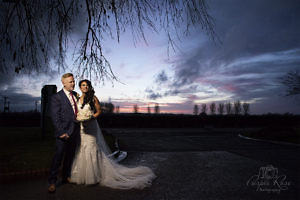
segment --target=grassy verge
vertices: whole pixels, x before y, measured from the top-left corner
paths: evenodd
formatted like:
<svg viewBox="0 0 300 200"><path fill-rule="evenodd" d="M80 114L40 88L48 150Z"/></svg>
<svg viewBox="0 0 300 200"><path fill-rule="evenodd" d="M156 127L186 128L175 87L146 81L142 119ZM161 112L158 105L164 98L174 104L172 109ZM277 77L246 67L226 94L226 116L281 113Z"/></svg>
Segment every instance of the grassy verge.
<svg viewBox="0 0 300 200"><path fill-rule="evenodd" d="M278 127L275 126L271 127L267 127L254 131L247 131L241 134L247 137L258 139L270 140L272 141L285 142L297 144L300 144L300 128L298 127Z"/></svg>
<svg viewBox="0 0 300 200"><path fill-rule="evenodd" d="M19 172L40 169L49 168L52 157L54 153L55 145L55 139L49 136L42 140L41 133L41 129L38 127L0 127L0 173Z"/></svg>
<svg viewBox="0 0 300 200"><path fill-rule="evenodd" d="M41 134L41 128L37 127L0 127L0 174L6 174L12 172L20 172L36 170L49 168L55 151L55 139L50 133L43 140ZM115 150L114 145L114 137L108 134L104 135L104 136L107 143L113 151Z"/></svg>

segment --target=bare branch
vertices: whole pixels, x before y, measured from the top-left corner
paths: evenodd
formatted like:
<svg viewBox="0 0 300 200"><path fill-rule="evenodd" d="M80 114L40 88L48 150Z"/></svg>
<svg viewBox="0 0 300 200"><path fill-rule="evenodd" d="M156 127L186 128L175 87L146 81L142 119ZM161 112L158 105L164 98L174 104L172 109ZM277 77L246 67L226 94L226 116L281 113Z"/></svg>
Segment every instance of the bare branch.
<svg viewBox="0 0 300 200"><path fill-rule="evenodd" d="M168 52L170 47L174 50L178 48L174 38L179 41L182 34L188 35L191 27L200 24L203 30L214 39L215 36L213 20L208 13L208 8L205 0L188 0L184 1L176 0L25 0L0 2L0 14L3 19L1 23L0 32L0 58L0 73L13 70L24 73L43 72L51 70L50 65L51 60L56 61L58 70L67 68L65 61L67 52L72 34L84 31L80 36L79 45L75 45L74 56L74 63L73 67L77 72L77 77L87 77L100 81L104 81L105 79L118 80L114 74L111 66L103 53L103 39L107 37L114 39L116 36L118 43L122 33L129 29L131 32L134 45L141 39L147 44L147 40L144 30L149 29L155 32L164 31L168 39ZM79 23L85 24L80 31L73 28ZM183 34L180 32L184 28Z"/></svg>

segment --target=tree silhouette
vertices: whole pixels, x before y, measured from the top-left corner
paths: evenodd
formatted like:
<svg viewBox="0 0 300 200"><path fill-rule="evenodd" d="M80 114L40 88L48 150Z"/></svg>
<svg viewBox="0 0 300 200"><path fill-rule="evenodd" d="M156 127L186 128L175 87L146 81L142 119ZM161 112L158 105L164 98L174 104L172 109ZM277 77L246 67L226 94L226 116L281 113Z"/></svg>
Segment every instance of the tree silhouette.
<svg viewBox="0 0 300 200"><path fill-rule="evenodd" d="M234 113L235 115L239 115L241 112L241 104L239 100L235 102L234 103Z"/></svg>
<svg viewBox="0 0 300 200"><path fill-rule="evenodd" d="M147 109L148 114L151 114L151 109L149 105L149 103Z"/></svg>
<svg viewBox="0 0 300 200"><path fill-rule="evenodd" d="M66 68L65 58L66 52L70 45L74 51L74 66L78 76L90 78L94 77L99 80L106 78L116 80L110 64L103 52L103 45L102 41L106 38L116 38L119 43L122 32L131 31L134 44L140 40L147 42L144 32L146 28L158 33L160 30L164 31L168 39L168 52L170 47L174 49L174 43L176 36L179 40L183 27L183 34L188 34L191 27L200 24L203 30L214 39L214 35L213 21L209 14L205 0L187 0L183 1L179 0L155 0L151 1L145 0L87 0L83 1L77 0L26 0L10 0L0 2L0 14L1 18L0 35L0 72L3 73L13 70L18 73L21 72L25 73L44 72L51 71L50 64L52 58L58 65L58 70Z"/></svg>
<svg viewBox="0 0 300 200"><path fill-rule="evenodd" d="M293 72L288 72L285 76L281 78L280 82L287 87L287 91L286 96L299 95L300 93L300 75L297 70Z"/></svg>
<svg viewBox="0 0 300 200"><path fill-rule="evenodd" d="M201 107L201 114L206 114L207 112L207 105L206 104L202 104Z"/></svg>
<svg viewBox="0 0 300 200"><path fill-rule="evenodd" d="M133 113L137 114L139 112L139 108L137 104L136 103L133 107Z"/></svg>
<svg viewBox="0 0 300 200"><path fill-rule="evenodd" d="M193 113L194 115L198 115L199 110L198 105L194 105Z"/></svg>
<svg viewBox="0 0 300 200"><path fill-rule="evenodd" d="M100 108L102 113L113 113L114 111L114 106L111 102L107 103L105 102L100 102Z"/></svg>
<svg viewBox="0 0 300 200"><path fill-rule="evenodd" d="M158 103L156 103L154 109L155 114L159 114L160 112L160 108Z"/></svg>
<svg viewBox="0 0 300 200"><path fill-rule="evenodd" d="M244 115L248 115L250 110L250 104L245 102L242 104L243 110Z"/></svg>
<svg viewBox="0 0 300 200"><path fill-rule="evenodd" d="M232 105L229 101L227 104L226 102L225 108L226 106L226 111L227 115L230 115L232 112Z"/></svg>
<svg viewBox="0 0 300 200"><path fill-rule="evenodd" d="M219 103L218 106L218 111L220 115L223 115L224 113L224 103Z"/></svg>
<svg viewBox="0 0 300 200"><path fill-rule="evenodd" d="M120 106L116 106L116 113L120 113Z"/></svg>
<svg viewBox="0 0 300 200"><path fill-rule="evenodd" d="M215 103L211 103L209 109L210 107L210 113L213 115L215 115L216 111L216 104Z"/></svg>

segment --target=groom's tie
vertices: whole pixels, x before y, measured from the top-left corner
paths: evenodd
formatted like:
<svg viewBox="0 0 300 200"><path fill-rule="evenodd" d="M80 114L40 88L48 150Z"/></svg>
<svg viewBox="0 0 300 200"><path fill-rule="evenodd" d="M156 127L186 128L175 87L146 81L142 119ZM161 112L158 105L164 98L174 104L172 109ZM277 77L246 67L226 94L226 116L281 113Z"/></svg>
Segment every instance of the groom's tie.
<svg viewBox="0 0 300 200"><path fill-rule="evenodd" d="M74 104L75 112L75 117L76 117L78 112L77 105L75 101L74 96L72 92L70 92L70 94L72 98Z"/></svg>

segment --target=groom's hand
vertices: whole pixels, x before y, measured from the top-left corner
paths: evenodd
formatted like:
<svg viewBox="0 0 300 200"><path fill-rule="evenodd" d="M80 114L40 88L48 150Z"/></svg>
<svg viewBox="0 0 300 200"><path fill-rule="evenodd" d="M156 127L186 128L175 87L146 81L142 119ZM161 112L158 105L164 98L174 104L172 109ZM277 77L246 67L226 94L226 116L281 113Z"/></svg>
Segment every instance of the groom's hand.
<svg viewBox="0 0 300 200"><path fill-rule="evenodd" d="M58 137L64 139L68 139L69 137L70 136L66 133L65 133L60 136Z"/></svg>

